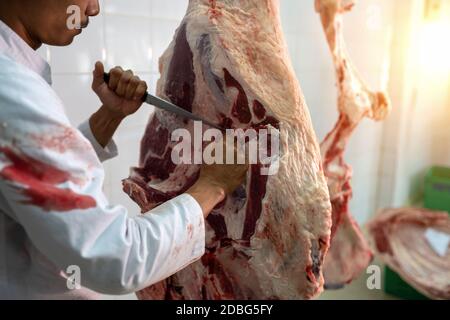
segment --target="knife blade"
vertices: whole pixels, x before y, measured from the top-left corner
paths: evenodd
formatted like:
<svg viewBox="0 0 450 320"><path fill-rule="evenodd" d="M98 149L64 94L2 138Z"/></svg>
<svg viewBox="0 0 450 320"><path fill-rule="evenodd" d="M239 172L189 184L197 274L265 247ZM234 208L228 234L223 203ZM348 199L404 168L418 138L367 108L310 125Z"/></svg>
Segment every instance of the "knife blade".
<svg viewBox="0 0 450 320"><path fill-rule="evenodd" d="M224 131L225 129L207 120L200 116L194 114L170 102L150 94L150 93L146 92L143 97L142 101L158 108L172 113L185 118L196 121L200 121L205 124L211 127ZM108 73L104 73L104 81L108 84L110 79L110 75Z"/></svg>

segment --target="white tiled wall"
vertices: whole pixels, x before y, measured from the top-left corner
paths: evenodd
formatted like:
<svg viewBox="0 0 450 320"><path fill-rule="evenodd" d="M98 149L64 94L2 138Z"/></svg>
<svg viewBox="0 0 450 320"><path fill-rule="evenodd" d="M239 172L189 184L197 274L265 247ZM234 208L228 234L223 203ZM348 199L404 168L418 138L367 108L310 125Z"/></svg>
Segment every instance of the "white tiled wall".
<svg viewBox="0 0 450 320"><path fill-rule="evenodd" d="M281 0L281 12L283 25L294 66L308 105L316 132L320 142L333 127L337 119L337 104L334 68L319 18L314 11L314 1ZM350 54L363 79L367 82L370 87L378 90L383 86L384 70L389 52L389 31L392 25L393 1L389 0L367 0L359 2L353 11L345 15L344 26L344 31ZM358 128L350 141L345 157L346 161L353 167L354 175L352 184L354 189L354 195L349 208L359 222L363 223L376 211L376 199L381 141L382 123L375 123L370 120L364 120Z"/></svg>
<svg viewBox="0 0 450 320"><path fill-rule="evenodd" d="M419 204L423 198L424 177L430 167L434 165L450 166L450 97L449 93L450 83L450 74L444 63L438 70L424 66L418 62L417 49L421 47L420 35L424 14L424 4L422 0L405 0L396 10L394 19L396 28L392 57L391 81L389 87L395 108L385 125L383 140L378 201L380 207L414 205ZM437 50L432 48L426 47L420 49ZM434 66L437 61L431 61Z"/></svg>
<svg viewBox="0 0 450 320"><path fill-rule="evenodd" d="M90 89L91 71L96 60L103 60L109 68L117 65L131 69L148 81L150 90L154 90L157 77L157 60L170 42L174 32L185 12L189 0L101 0L102 13L91 20L91 24L71 46L66 48L40 48L42 55L50 59L53 70L54 87L65 103L70 117L76 125L86 119L99 107L99 101ZM337 118L335 78L334 71L319 19L315 13L312 0L280 0L283 25L295 68L307 101L318 137L322 139L333 126ZM379 88L381 84L383 60L387 49L387 31L391 22L393 0L368 0L360 2L353 12L347 15L345 29L350 52L363 77L375 88ZM350 143L346 158L354 169L353 185L355 190L351 208L358 221L363 222L375 211L376 192L382 125L366 120L358 129ZM137 115L127 120L115 137L120 149L120 156L105 165L107 175L105 191L112 202L127 206L132 214L137 214L138 208L121 190L121 179L128 177L129 167L137 164L139 142L152 107L143 106Z"/></svg>

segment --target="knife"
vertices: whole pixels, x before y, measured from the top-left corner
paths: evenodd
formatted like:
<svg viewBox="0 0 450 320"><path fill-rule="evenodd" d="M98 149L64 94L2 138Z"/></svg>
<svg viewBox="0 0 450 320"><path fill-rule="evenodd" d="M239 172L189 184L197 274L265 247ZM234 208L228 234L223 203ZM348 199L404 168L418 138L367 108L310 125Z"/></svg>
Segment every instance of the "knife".
<svg viewBox="0 0 450 320"><path fill-rule="evenodd" d="M196 121L200 121L205 124L211 127L224 131L225 129L211 122L184 109L172 103L150 94L150 93L146 92L143 97L142 101L158 108L172 113L182 117ZM104 73L104 81L108 84L110 79L110 75L108 73Z"/></svg>

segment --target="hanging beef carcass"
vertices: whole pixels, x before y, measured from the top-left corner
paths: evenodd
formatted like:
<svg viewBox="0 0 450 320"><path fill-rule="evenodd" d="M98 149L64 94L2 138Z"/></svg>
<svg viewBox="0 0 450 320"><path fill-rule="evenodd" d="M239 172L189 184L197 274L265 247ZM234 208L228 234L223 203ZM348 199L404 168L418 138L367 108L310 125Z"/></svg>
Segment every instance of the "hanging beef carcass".
<svg viewBox="0 0 450 320"><path fill-rule="evenodd" d="M351 168L344 160L344 152L350 137L360 122L366 117L379 121L386 117L390 109L390 104L387 98L383 93L370 91L359 76L348 55L343 36L343 22L342 15L353 7L354 0L316 0L315 4L316 10L320 15L325 34L331 51L337 76L339 119L333 130L326 137L321 146L324 171L327 179L332 207L332 222L331 245L325 260L324 267L325 284L327 288L338 288L354 279L365 269L372 259L372 253L357 224L350 214L348 206L352 195L351 180L352 173Z"/></svg>
<svg viewBox="0 0 450 320"><path fill-rule="evenodd" d="M207 219L206 253L201 259L169 278L138 293L140 299L293 299L312 298L321 292L323 286L322 263L329 244L331 225L331 207L326 183L321 166L320 151L307 108L288 56L279 18L279 5L277 0L190 0L188 10L169 47L160 60L161 77L157 86L157 94L188 110L229 128L269 128L278 132L280 143L279 171L274 175L265 176L260 174L261 165L252 165L246 183L217 208ZM175 143L170 140L172 130L183 127L193 133L193 123L157 110L151 118L142 143L140 166L132 170L130 178L124 181L124 189L145 211L185 191L197 179L199 167L190 165L175 165L170 159Z"/></svg>
<svg viewBox="0 0 450 320"><path fill-rule="evenodd" d="M448 250L450 235L450 215L446 212L439 212L418 208L383 209L368 225L374 248L380 258L384 262L417 290L432 299L450 299L450 250Z"/></svg>

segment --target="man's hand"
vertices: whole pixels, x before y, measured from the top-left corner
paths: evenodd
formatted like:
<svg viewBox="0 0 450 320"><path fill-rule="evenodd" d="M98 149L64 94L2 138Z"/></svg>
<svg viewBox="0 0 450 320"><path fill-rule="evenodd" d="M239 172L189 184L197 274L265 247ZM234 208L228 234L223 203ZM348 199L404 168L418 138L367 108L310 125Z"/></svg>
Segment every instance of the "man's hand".
<svg viewBox="0 0 450 320"><path fill-rule="evenodd" d="M147 90L147 86L145 82L141 80L130 71L124 71L119 66L110 71L110 80L108 85L104 81L104 67L101 62L97 62L93 74L93 78L92 89L98 96L103 104L99 110L91 116L89 122L91 130L96 139L102 147L106 147L111 140L113 135L124 118L136 112L142 104L142 98Z"/></svg>
<svg viewBox="0 0 450 320"><path fill-rule="evenodd" d="M207 217L214 207L225 199L226 195L234 192L238 187L244 183L247 173L249 167L248 164L214 164L210 165L203 165L201 169L199 180L186 192L197 200L202 208L205 218ZM234 152L235 158L236 160L236 148L233 146L223 142L224 152L224 161L226 156L227 152Z"/></svg>
<svg viewBox="0 0 450 320"><path fill-rule="evenodd" d="M110 112L112 117L122 119L129 115L133 114L142 106L142 98L147 90L147 84L134 74L131 70L124 71L121 67L116 67L110 70L110 79L109 84L105 83L103 78L104 74L104 67L101 62L97 62L95 66L93 81L92 86L93 91L97 94L106 109Z"/></svg>

